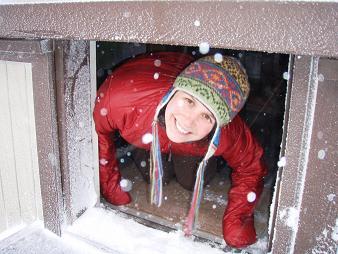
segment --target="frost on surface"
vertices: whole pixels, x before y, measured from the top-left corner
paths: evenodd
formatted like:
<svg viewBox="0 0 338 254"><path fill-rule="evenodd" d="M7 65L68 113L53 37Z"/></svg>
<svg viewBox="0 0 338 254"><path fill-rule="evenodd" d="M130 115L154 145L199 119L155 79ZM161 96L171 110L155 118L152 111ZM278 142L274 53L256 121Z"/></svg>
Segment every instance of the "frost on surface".
<svg viewBox="0 0 338 254"><path fill-rule="evenodd" d="M289 207L285 209L283 209L280 213L280 219L284 221L285 225L289 227L295 232L297 231L298 227L298 223L299 211L294 207Z"/></svg>
<svg viewBox="0 0 338 254"><path fill-rule="evenodd" d="M67 71L67 84L65 94L66 100L65 102L66 106L67 138L68 156L70 175L70 185L72 196L71 204L74 213L79 214L87 208L92 206L96 203L97 197L94 185L94 175L96 168L93 157L92 130L92 125L91 92L87 42L83 41L79 42L74 42L70 41L69 50L66 61ZM104 158L101 158L100 162L105 163ZM105 115L104 109L101 113Z"/></svg>
<svg viewBox="0 0 338 254"><path fill-rule="evenodd" d="M335 226L333 227L333 231L331 235L332 240L335 240L333 241L338 242L338 217L335 222Z"/></svg>
<svg viewBox="0 0 338 254"><path fill-rule="evenodd" d="M217 195L213 192L208 189L205 189L204 199L209 201L212 202L213 202L220 206L225 206L227 203L227 199L222 195Z"/></svg>
<svg viewBox="0 0 338 254"><path fill-rule="evenodd" d="M327 254L335 254L338 249L337 250L338 244L338 218L336 218L334 226L329 226L329 225L323 229L321 233L315 237L316 243L311 249L306 252L307 253L316 254L320 253Z"/></svg>

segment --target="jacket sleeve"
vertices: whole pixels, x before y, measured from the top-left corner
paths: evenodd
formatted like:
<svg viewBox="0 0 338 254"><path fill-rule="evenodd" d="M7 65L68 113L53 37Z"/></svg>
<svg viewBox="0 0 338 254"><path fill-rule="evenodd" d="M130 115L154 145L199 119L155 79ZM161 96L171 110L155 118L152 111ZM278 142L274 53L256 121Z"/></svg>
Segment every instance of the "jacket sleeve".
<svg viewBox="0 0 338 254"><path fill-rule="evenodd" d="M115 153L116 151L114 141L114 134L117 129L115 118L116 114L112 112L113 102L109 90L110 78L107 78L103 85L99 89L97 96L93 114L95 124L95 128L98 136L99 154L99 169L100 191L107 201L114 205L124 205L131 202L131 197L129 193L123 191L120 185L121 175L119 171Z"/></svg>
<svg viewBox="0 0 338 254"><path fill-rule="evenodd" d="M225 132L229 133L225 137L232 141L227 150L223 153L223 157L233 170L231 176L232 184L228 196L228 204L223 217L223 236L228 245L239 248L252 244L256 241L256 234L254 226L254 209L262 191L263 185L263 178L267 172L266 167L262 160L263 150L253 136L250 130L238 115L229 127L225 126Z"/></svg>
<svg viewBox="0 0 338 254"><path fill-rule="evenodd" d="M116 149L113 140L114 134L117 129L113 122L111 118L111 114L110 110L109 99L110 95L108 94L109 82L109 78L108 78L100 88L97 93L97 96L94 109L93 116L95 124L95 128L98 136L99 156L100 167L108 167L113 170L118 165L116 159L115 155Z"/></svg>

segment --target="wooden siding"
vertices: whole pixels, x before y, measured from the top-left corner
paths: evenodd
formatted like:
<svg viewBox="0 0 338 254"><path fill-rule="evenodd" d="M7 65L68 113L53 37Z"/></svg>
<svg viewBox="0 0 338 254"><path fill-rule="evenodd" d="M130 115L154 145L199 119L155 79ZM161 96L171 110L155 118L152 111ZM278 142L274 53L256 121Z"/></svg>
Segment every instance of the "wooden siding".
<svg viewBox="0 0 338 254"><path fill-rule="evenodd" d="M0 232L23 223L28 224L38 219L43 220L38 161L33 97L32 78L32 65L27 63L4 61L0 61L0 138L1 142L0 149Z"/></svg>

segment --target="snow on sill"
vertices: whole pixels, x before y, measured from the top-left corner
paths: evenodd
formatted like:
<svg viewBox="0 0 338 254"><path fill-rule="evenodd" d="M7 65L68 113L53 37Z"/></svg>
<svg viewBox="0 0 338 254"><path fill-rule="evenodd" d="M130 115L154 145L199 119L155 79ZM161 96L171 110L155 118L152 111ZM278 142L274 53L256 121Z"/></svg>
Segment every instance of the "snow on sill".
<svg viewBox="0 0 338 254"><path fill-rule="evenodd" d="M103 208L98 207L89 209L71 226L66 229L65 236L69 238L75 237L92 244L96 247L109 252L128 254L136 253L141 254L161 254L165 253L186 254L190 253L199 254L225 254L222 250L217 248L213 248L206 243L195 242L190 238L185 238L182 231L167 232L147 227L138 223L130 218L124 218L114 211L107 210Z"/></svg>
<svg viewBox="0 0 338 254"><path fill-rule="evenodd" d="M80 218L75 221L73 225L68 227L63 234L62 238L72 241L72 239L82 241L104 252L122 254L164 254L168 253L183 254L220 254L233 253L225 251L226 245L213 248L208 243L196 242L193 237L188 238L184 236L183 232L179 230L177 231L165 232L161 230L148 227L141 224L135 221L131 218L127 218L123 216L117 211L108 210L103 206L88 209ZM246 249L250 253L261 254L266 252L267 242L267 238L265 237ZM225 250L220 249L225 247Z"/></svg>
<svg viewBox="0 0 338 254"><path fill-rule="evenodd" d="M1 241L6 238L12 235L13 235L23 229L24 229L27 225L23 223L18 225L17 225L8 229L1 233L0 234L0 241Z"/></svg>

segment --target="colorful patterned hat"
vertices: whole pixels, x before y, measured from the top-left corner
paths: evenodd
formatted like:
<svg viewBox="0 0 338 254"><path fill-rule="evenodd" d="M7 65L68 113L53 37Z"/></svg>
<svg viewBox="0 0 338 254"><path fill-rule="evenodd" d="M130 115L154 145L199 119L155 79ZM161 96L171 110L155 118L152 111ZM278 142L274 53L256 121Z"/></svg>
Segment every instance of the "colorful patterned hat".
<svg viewBox="0 0 338 254"><path fill-rule="evenodd" d="M229 123L243 107L248 96L250 88L247 75L239 61L232 57L224 56L220 61L216 61L213 56L206 56L193 62L177 76L172 88L162 99L156 110L152 127L153 139L151 147L151 164L150 168L151 186L151 202L160 207L162 200L162 178L163 172L160 148L160 142L158 136L158 115L162 108L169 102L171 98L178 90L183 91L195 97L212 112L216 119L217 125L206 154L199 166L196 174L196 178L193 195L189 212L184 228L185 235L191 235L194 226L198 217L198 212L203 190L204 172L208 159L213 156L218 146L221 127Z"/></svg>

